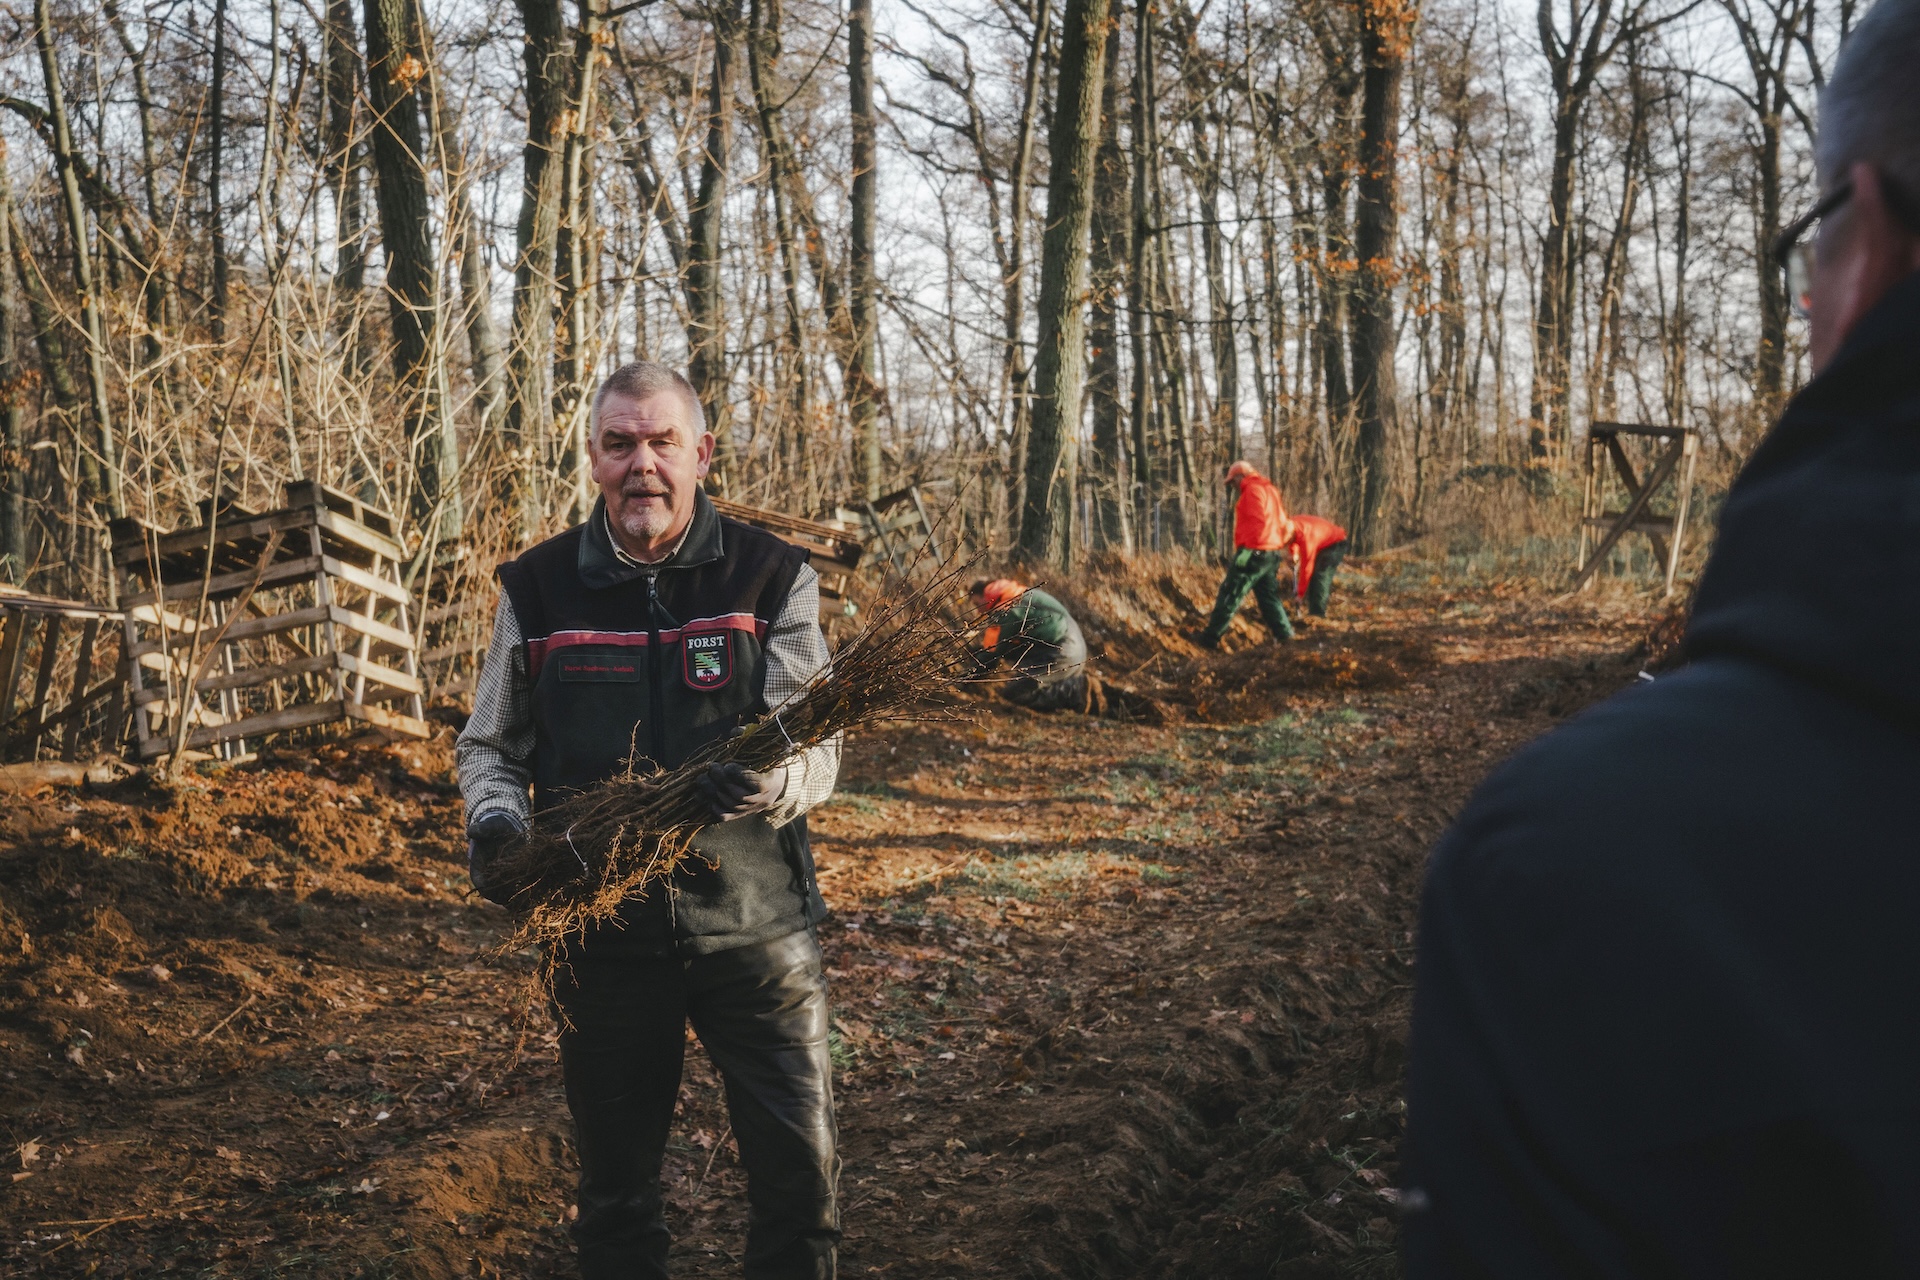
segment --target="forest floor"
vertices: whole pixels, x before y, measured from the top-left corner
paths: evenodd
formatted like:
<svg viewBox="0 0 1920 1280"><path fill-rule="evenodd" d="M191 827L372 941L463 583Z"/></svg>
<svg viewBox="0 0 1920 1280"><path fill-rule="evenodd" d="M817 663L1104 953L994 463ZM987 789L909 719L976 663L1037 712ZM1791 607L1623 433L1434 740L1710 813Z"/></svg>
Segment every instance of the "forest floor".
<svg viewBox="0 0 1920 1280"><path fill-rule="evenodd" d="M1561 717L1633 681L1649 608L1623 596L1557 602L1526 581L1459 580L1409 564L1343 573L1332 618L1282 652L1241 620L1223 654L1199 654L1174 635L1210 602L1212 571L1196 566L1080 597L1108 674L1165 701L1167 724L1131 725L975 704L964 719L869 732L849 744L840 793L811 820L831 920L821 929L832 981L848 1277L1305 1277L1397 1274L1394 1190L1418 889L1425 852L1487 768ZM503 969L479 961L505 916L466 893L458 798L448 734L426 745L288 748L163 785L146 778L4 796L0 867L0 1271L17 1276L570 1276L571 1138L547 1015L527 1016L524 960ZM677 1276L738 1276L745 1190L714 1072L692 1051L666 1167Z"/></svg>

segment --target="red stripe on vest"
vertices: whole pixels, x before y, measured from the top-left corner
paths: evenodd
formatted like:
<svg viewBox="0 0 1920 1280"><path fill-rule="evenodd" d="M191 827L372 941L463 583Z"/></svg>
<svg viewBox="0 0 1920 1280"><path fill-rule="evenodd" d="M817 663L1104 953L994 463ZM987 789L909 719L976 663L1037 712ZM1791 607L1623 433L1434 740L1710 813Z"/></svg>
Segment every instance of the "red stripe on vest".
<svg viewBox="0 0 1920 1280"><path fill-rule="evenodd" d="M650 633L583 630L569 630L554 633L550 636L527 640L528 681L536 681L547 654L558 649L581 646L622 647L647 647ZM752 631L763 644L770 629L770 623L748 613L735 613L694 620L678 628L663 630L659 633L662 644L677 643L683 635L712 633L734 630Z"/></svg>

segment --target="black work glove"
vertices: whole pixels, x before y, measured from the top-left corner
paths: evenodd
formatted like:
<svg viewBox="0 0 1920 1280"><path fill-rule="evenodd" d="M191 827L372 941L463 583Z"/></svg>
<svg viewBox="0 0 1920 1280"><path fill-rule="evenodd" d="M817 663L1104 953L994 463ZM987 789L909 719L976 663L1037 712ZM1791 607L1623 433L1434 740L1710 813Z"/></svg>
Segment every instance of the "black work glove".
<svg viewBox="0 0 1920 1280"><path fill-rule="evenodd" d="M727 822L765 812L779 802L786 788L789 770L783 766L762 772L751 770L737 763L715 762L695 783L696 789L708 805L714 822Z"/></svg>
<svg viewBox="0 0 1920 1280"><path fill-rule="evenodd" d="M526 826L520 818L508 811L495 809L479 814L468 827L469 845L469 875L476 891L488 900L506 906L513 895L514 887L499 881L493 870L499 859L522 840L526 833Z"/></svg>

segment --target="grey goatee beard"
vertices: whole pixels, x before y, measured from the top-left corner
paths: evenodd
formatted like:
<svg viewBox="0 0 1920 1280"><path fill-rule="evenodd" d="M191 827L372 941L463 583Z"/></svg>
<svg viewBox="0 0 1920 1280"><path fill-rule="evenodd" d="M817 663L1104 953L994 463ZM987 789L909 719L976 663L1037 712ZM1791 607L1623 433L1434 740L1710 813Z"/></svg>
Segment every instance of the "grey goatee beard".
<svg viewBox="0 0 1920 1280"><path fill-rule="evenodd" d="M666 498L668 505L627 506L613 517L615 524L630 537L640 541L651 541L663 537L670 531L674 519L670 492L663 490L645 490L624 495L629 499L642 496Z"/></svg>

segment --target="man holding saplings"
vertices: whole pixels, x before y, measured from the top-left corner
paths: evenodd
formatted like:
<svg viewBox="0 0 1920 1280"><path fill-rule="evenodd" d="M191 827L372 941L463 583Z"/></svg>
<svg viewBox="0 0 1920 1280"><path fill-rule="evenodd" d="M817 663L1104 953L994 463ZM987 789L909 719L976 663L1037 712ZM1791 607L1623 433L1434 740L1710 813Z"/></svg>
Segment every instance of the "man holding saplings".
<svg viewBox="0 0 1920 1280"><path fill-rule="evenodd" d="M584 1280L664 1278L669 1244L659 1181L690 1022L725 1081L730 1121L749 1180L745 1273L752 1280L833 1277L838 1233L836 1132L831 1095L826 980L814 928L823 914L803 814L831 795L840 761L836 738L764 772L715 763L701 783L714 820L665 886L626 902L615 925L595 928L566 954L556 995L568 1021L559 1048L582 1163L574 1237ZM589 433L589 458L601 495L587 521L499 567L502 595L471 718L457 745L476 889L503 901L511 888L489 882L488 868L527 831L531 813L614 776L634 754L670 769L802 690L829 662L818 616L818 579L800 548L719 515L700 489L715 446L693 387L673 369L645 362L621 366L597 391Z"/></svg>

